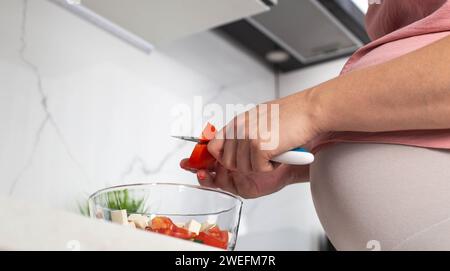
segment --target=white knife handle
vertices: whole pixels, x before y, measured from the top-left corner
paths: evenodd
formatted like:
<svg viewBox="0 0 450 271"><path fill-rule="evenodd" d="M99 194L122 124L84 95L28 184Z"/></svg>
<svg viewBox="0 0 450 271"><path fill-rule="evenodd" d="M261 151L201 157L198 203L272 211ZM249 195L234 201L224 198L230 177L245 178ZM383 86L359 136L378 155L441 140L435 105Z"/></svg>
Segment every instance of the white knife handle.
<svg viewBox="0 0 450 271"><path fill-rule="evenodd" d="M300 148L299 148L284 153L271 159L274 162L291 165L306 165L310 164L314 162L314 155L304 149Z"/></svg>

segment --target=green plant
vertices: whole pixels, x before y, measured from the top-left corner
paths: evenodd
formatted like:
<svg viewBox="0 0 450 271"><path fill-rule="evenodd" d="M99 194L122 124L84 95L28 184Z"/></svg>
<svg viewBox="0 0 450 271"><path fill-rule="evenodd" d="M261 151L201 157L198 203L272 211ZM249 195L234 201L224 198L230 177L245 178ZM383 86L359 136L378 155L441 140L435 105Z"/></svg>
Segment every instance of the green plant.
<svg viewBox="0 0 450 271"><path fill-rule="evenodd" d="M89 217L87 216L91 215L89 213L89 205L87 200L82 203L79 202L78 205L78 209L81 215Z"/></svg>
<svg viewBox="0 0 450 271"><path fill-rule="evenodd" d="M144 207L145 202L145 198L138 198L130 196L128 189L123 190L108 192L106 195L107 199L107 205L109 209L114 210L125 210L129 213L145 213L146 211Z"/></svg>

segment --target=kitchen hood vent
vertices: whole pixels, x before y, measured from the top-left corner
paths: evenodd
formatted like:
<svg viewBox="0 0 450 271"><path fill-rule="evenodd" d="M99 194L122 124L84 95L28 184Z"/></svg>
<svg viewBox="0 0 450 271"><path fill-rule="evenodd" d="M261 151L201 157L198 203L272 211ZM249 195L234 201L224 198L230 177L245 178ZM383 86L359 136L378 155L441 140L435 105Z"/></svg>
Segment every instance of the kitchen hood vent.
<svg viewBox="0 0 450 271"><path fill-rule="evenodd" d="M278 71L289 71L297 69L349 55L369 41L364 29L364 15L351 0L281 0L268 12L220 27L218 31L230 37L263 59L269 65Z"/></svg>

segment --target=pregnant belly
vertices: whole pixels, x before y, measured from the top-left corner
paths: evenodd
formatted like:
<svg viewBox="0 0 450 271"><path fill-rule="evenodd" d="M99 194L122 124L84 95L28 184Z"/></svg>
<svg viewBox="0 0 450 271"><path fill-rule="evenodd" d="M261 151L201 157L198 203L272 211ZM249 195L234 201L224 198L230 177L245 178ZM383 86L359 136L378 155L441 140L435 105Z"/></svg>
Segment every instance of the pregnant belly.
<svg viewBox="0 0 450 271"><path fill-rule="evenodd" d="M379 248L383 250L400 249L404 243L408 242L419 233L426 233L428 228L450 217L450 152L407 146L386 144L342 143L324 149L316 154L316 161L311 167L311 189L316 210L323 226L331 241L338 250L367 250L371 248ZM432 247L441 246L450 249L450 237L447 244L426 244Z"/></svg>

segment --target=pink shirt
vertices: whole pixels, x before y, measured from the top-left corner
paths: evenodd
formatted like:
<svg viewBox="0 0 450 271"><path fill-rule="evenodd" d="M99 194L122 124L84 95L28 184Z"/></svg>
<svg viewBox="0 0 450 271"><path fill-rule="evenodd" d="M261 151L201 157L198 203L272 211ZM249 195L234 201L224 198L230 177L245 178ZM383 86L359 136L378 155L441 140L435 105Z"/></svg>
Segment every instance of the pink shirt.
<svg viewBox="0 0 450 271"><path fill-rule="evenodd" d="M381 0L381 4L374 4L370 6L366 18L366 27L369 35L373 41L356 52L345 65L341 73L342 74L366 67L382 63L418 49L450 35L450 0ZM399 144L431 148L450 149L450 129L446 130L426 130L370 133L362 132L333 132L322 135L316 138L309 144L312 151L316 152L327 145L339 142L362 142Z"/></svg>

